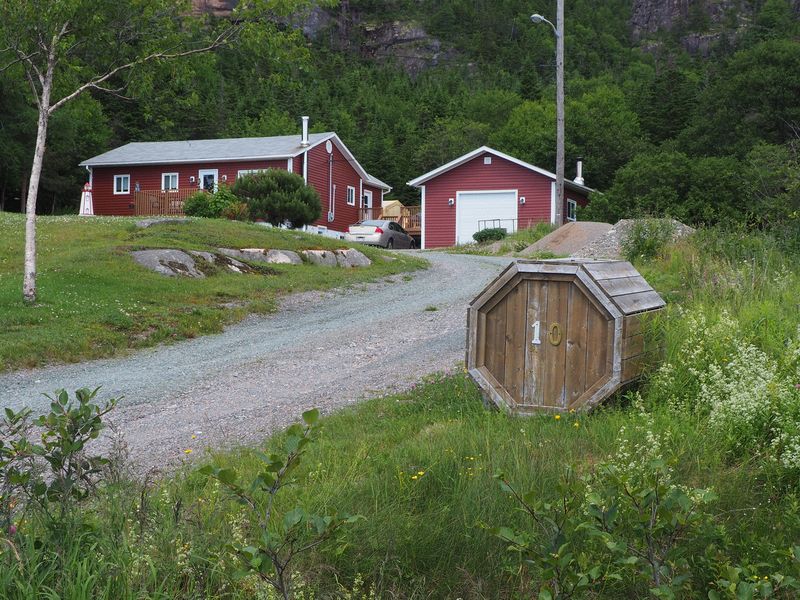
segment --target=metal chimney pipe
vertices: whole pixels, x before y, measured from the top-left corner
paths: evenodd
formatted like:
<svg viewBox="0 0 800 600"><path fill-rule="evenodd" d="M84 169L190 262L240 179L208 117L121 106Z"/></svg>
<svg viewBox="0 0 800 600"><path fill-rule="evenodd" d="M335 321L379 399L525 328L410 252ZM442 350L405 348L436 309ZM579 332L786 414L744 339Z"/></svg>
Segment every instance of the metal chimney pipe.
<svg viewBox="0 0 800 600"><path fill-rule="evenodd" d="M310 145L309 138L308 128L309 122L309 116L302 116L302 127L301 146L306 147Z"/></svg>
<svg viewBox="0 0 800 600"><path fill-rule="evenodd" d="M584 185L584 179L582 175L582 171L583 161L581 157L577 158L576 172L576 176L574 182L580 185Z"/></svg>

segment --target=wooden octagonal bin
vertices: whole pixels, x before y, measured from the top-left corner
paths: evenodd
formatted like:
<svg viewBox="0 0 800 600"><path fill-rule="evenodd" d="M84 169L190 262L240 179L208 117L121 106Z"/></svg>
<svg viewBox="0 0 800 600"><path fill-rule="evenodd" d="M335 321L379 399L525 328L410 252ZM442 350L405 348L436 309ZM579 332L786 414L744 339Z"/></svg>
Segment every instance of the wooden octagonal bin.
<svg viewBox="0 0 800 600"><path fill-rule="evenodd" d="M540 261L518 261L510 265L473 300L469 307L466 362L468 371L488 399L502 409L518 414L591 408L640 375L645 364L645 342L642 324L644 319L665 306L664 301L628 261L565 259Z"/></svg>

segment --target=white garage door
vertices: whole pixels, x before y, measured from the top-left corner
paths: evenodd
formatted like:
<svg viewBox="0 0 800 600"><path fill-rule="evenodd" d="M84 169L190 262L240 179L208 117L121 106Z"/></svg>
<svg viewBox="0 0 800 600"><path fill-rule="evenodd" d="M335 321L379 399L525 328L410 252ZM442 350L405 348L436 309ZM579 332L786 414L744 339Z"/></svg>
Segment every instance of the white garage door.
<svg viewBox="0 0 800 600"><path fill-rule="evenodd" d="M463 244L473 242L473 234L479 230L479 221L482 229L493 226L505 227L509 232L516 230L517 208L517 191L493 191L491 192L458 192L456 202L456 244ZM497 223L484 223L488 221L497 221Z"/></svg>

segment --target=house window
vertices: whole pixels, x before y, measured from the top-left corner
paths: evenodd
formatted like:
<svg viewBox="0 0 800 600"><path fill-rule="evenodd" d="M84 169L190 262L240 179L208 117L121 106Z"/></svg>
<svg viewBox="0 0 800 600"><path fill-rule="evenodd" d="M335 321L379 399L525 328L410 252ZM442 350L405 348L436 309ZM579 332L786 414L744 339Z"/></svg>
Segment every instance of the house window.
<svg viewBox="0 0 800 600"><path fill-rule="evenodd" d="M179 182L178 173L162 173L162 191L177 190L179 186Z"/></svg>
<svg viewBox="0 0 800 600"><path fill-rule="evenodd" d="M567 218L568 221L576 221L577 206L577 202L574 200L568 199L567 202L568 205Z"/></svg>
<svg viewBox="0 0 800 600"><path fill-rule="evenodd" d="M355 202L356 192L355 188L351 186L347 186L347 204L353 206L355 206Z"/></svg>
<svg viewBox="0 0 800 600"><path fill-rule="evenodd" d="M245 176L257 173L266 172L267 169L246 169L244 170L239 170L237 174L237 179L239 179Z"/></svg>
<svg viewBox="0 0 800 600"><path fill-rule="evenodd" d="M114 194L130 194L130 175L114 175Z"/></svg>

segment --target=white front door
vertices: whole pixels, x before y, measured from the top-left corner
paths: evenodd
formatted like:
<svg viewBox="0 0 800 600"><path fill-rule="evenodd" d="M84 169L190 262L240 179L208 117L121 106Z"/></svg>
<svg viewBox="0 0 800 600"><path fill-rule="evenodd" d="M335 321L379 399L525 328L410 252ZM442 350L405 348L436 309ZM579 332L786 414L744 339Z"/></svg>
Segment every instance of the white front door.
<svg viewBox="0 0 800 600"><path fill-rule="evenodd" d="M480 229L495 227L505 228L510 234L517 229L517 190L508 191L478 191L458 192L456 200L456 244L463 244L474 242L472 235Z"/></svg>
<svg viewBox="0 0 800 600"><path fill-rule="evenodd" d="M218 185L218 169L200 169L198 175L199 185L200 189L212 192L217 191Z"/></svg>
<svg viewBox="0 0 800 600"><path fill-rule="evenodd" d="M372 219L374 218L372 210L373 204L373 195L372 191L366 190L363 193L363 200L362 198L364 219Z"/></svg>

